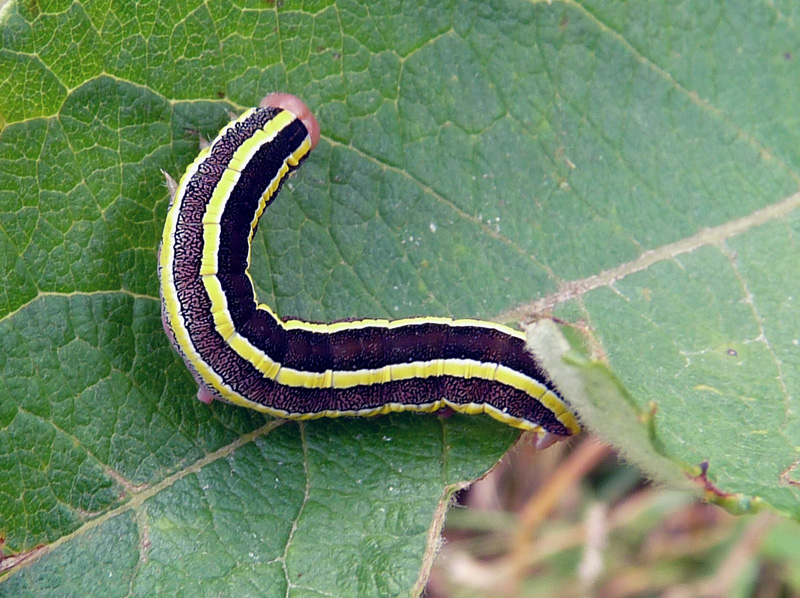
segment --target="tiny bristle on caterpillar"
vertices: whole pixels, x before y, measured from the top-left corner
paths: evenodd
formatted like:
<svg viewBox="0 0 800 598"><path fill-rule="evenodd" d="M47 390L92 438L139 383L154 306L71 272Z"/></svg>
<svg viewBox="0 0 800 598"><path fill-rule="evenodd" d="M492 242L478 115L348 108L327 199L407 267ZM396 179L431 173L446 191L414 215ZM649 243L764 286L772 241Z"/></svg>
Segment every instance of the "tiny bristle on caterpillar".
<svg viewBox="0 0 800 598"><path fill-rule="evenodd" d="M578 421L534 356L526 350L524 333L502 325L478 320L422 317L395 320L369 319L323 324L281 319L268 307L257 303L249 270L252 239L262 213L277 195L282 184L318 143L320 131L316 120L303 102L291 94L272 94L223 128L187 169L177 185L168 178L172 199L166 219L159 257L162 315L165 331L199 384L198 398L206 403L216 398L285 418L308 419L326 416L367 416L396 411L432 412L446 407L461 413L485 413L512 426L536 432L538 447L578 433Z"/></svg>

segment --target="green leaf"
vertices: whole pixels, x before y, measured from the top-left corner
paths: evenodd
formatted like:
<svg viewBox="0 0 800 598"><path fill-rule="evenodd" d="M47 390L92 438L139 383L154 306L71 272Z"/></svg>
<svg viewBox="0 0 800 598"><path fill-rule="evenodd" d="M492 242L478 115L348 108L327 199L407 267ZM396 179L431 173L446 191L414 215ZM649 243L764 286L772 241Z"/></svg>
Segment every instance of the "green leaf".
<svg viewBox="0 0 800 598"><path fill-rule="evenodd" d="M0 18L0 527L9 575L0 580L0 595L163 595L399 596L421 592L450 492L489 469L517 437L515 431L484 417L401 416L282 424L243 409L197 404L191 377L165 339L159 318L156 253L168 201L161 168L176 178L197 153L199 137L212 138L228 118L278 88L306 99L322 125L323 141L263 220L253 248L253 272L260 298L283 314L321 320L362 316L450 315L515 320L548 311L588 328L586 343L600 363L571 357L571 377L607 408L584 414L589 428L638 438L631 456L652 451L681 477L738 511L763 505L800 519L797 411L800 309L791 286L798 277L798 148L790 124L799 104L791 5L703 2L672 6L649 3L424 2L65 2L7 3ZM647 428L629 432L615 406Z"/></svg>

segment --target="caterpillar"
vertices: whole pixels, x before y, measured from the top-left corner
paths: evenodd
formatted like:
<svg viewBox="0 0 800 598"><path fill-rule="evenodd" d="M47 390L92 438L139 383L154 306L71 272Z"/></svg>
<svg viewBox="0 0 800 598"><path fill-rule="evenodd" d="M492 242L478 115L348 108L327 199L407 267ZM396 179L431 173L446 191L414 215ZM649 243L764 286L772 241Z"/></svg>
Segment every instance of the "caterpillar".
<svg viewBox="0 0 800 598"><path fill-rule="evenodd" d="M318 123L305 104L293 95L272 94L223 128L190 165L177 185L165 172L171 196L158 258L162 319L166 334L198 383L198 399L209 404L215 398L280 417L300 420L329 416L367 416L400 411L432 412L448 408L461 413L485 413L509 425L536 432L536 447L542 448L581 430L575 416L532 354L526 350L524 333L499 324L477 320L440 317L415 317L396 320L366 319L322 324L278 317L270 307L257 302L249 269L252 240L263 212L276 197L284 181L304 161L321 137Z"/></svg>

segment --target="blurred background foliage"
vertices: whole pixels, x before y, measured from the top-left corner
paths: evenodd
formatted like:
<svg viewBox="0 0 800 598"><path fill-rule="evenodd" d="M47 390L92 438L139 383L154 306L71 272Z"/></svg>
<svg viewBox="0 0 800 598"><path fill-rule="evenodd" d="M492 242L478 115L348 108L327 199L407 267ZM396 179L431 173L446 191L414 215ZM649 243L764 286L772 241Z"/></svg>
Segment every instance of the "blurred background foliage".
<svg viewBox="0 0 800 598"><path fill-rule="evenodd" d="M800 524L765 512L756 515L736 516L693 497L690 493L661 488L646 480L637 469L624 463L611 447L587 437L537 453L523 438L493 471L458 495L454 508L448 513L442 548L433 568L426 595L432 598L530 597L665 598L786 598L800 595Z"/></svg>

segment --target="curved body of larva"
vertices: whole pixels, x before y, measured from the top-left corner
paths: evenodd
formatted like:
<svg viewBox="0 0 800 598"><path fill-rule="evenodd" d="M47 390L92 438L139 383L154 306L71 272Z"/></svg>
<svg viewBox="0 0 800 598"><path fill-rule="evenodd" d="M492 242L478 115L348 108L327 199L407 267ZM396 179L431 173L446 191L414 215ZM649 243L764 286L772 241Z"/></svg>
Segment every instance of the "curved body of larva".
<svg viewBox="0 0 800 598"><path fill-rule="evenodd" d="M535 431L540 448L580 430L575 417L526 346L523 333L498 324L476 320L424 317L395 320L370 319L324 324L279 319L269 307L257 303L249 270L251 242L261 215L278 192L283 181L304 160L319 138L319 125L301 101L287 94L273 94L224 128L189 167L178 185L174 184L159 257L163 328L199 384L198 398L206 402L216 398L286 418L299 419L346 415L372 415L394 411L433 411L447 407L463 413L485 413L512 426Z"/></svg>

